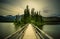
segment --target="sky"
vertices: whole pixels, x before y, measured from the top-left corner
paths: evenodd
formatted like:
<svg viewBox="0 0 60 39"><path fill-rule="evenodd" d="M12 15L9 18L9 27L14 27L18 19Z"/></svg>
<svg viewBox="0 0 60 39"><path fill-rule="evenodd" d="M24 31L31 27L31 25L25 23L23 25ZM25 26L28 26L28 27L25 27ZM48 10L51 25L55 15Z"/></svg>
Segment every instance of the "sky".
<svg viewBox="0 0 60 39"><path fill-rule="evenodd" d="M24 12L25 7L26 9L26 5L29 5L29 9L32 10L30 9L35 8L35 11L40 11L40 14L45 17L57 16L60 17L60 0L0 0L0 15L17 15L18 14L22 15Z"/></svg>

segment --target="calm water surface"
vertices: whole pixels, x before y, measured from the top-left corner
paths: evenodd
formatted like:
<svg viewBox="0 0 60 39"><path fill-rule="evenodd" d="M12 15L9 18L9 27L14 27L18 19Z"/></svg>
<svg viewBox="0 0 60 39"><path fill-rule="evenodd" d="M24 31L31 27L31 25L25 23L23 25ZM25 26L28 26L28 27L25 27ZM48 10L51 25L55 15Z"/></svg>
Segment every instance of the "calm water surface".
<svg viewBox="0 0 60 39"><path fill-rule="evenodd" d="M43 28L44 31L55 39L60 39L60 25L44 25Z"/></svg>
<svg viewBox="0 0 60 39"><path fill-rule="evenodd" d="M13 23L0 23L0 39L2 38L2 39L11 34L15 32L16 30L16 28ZM55 39L56 39L60 38L60 25L44 25L43 27L43 31L44 31Z"/></svg>
<svg viewBox="0 0 60 39"><path fill-rule="evenodd" d="M11 34L15 32L16 30L16 26L15 28L14 23L0 23L0 38L2 39Z"/></svg>

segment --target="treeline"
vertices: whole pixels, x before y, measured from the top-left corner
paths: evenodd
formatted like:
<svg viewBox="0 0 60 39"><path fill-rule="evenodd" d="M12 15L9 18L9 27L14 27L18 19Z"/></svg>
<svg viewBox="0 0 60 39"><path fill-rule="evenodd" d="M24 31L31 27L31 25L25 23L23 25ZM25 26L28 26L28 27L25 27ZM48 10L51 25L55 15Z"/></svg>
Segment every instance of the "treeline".
<svg viewBox="0 0 60 39"><path fill-rule="evenodd" d="M37 13L33 7L31 10L31 23L36 24L34 25L38 26L41 30L43 25L44 25L44 21L42 16L40 15L40 11L37 11Z"/></svg>
<svg viewBox="0 0 60 39"><path fill-rule="evenodd" d="M31 9L31 13L28 7L28 6L27 4L25 11L24 9L24 14L21 19L22 20L17 20L17 16L15 21L16 25L23 25L28 23L32 23L39 27L43 26L44 23L43 18L40 14L40 10L38 13L38 11L36 12L34 8Z"/></svg>

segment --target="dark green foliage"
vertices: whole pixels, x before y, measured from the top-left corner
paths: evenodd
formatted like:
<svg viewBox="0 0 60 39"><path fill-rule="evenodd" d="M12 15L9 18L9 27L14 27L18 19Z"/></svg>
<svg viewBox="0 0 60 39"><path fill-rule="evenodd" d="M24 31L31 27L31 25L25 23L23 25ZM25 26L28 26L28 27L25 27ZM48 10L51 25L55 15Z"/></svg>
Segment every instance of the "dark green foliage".
<svg viewBox="0 0 60 39"><path fill-rule="evenodd" d="M39 11L35 12L34 10L36 9L32 8L31 13L31 15L28 7L28 4L25 10L24 9L24 14L21 19L22 20L17 20L17 16L15 22L16 25L23 25L28 23L32 23L36 25L37 26L42 29L43 24L44 26L44 21L42 16L40 15L40 11L38 12Z"/></svg>

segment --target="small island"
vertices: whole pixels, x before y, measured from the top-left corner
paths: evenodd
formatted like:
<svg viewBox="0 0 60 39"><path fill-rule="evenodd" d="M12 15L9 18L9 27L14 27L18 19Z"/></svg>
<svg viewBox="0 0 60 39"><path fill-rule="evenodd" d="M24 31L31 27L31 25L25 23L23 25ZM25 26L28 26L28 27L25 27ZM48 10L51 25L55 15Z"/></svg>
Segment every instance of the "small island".
<svg viewBox="0 0 60 39"><path fill-rule="evenodd" d="M26 24L29 23L31 23L37 26L38 26L41 30L44 24L44 21L42 16L40 15L40 11L35 11L34 7L33 9L32 7L31 12L30 10L28 5L27 4L25 11L24 9L24 13L21 18L21 20L17 15L15 20L14 23L16 26L21 26L21 27ZM19 21L19 19L20 19L20 20Z"/></svg>

